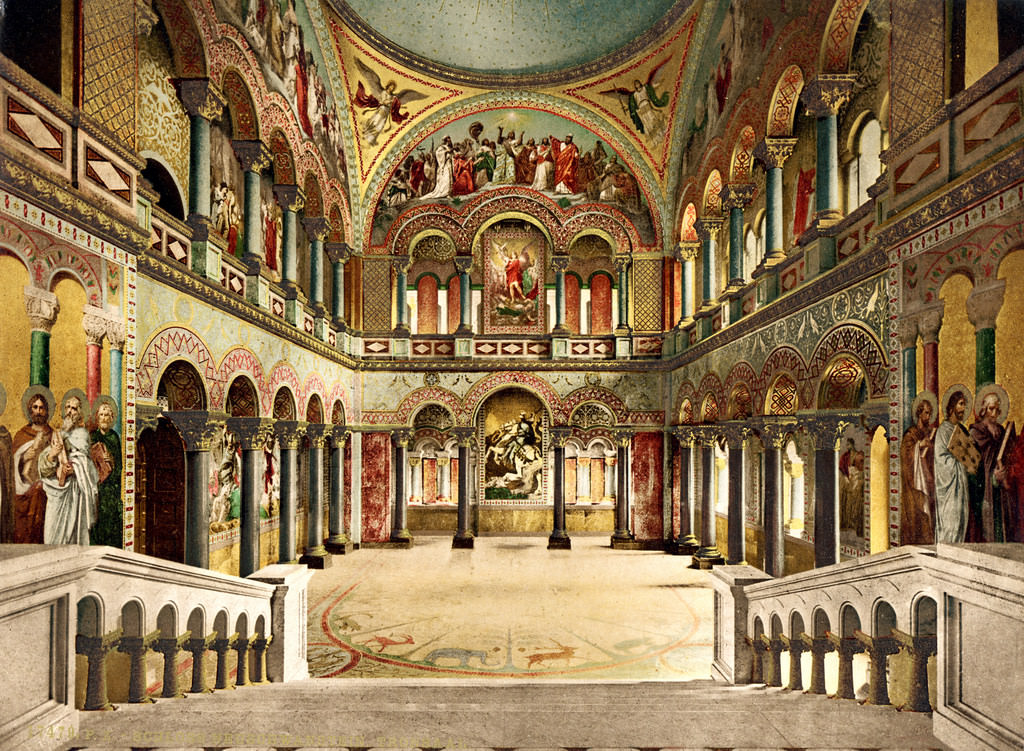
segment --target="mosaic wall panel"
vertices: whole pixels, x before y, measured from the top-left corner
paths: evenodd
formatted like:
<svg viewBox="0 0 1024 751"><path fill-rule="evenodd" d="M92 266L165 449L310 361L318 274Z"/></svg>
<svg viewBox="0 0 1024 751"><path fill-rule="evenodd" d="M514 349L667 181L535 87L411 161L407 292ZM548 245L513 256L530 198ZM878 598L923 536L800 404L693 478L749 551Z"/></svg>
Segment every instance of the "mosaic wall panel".
<svg viewBox="0 0 1024 751"><path fill-rule="evenodd" d="M84 64L84 111L130 147L135 146L136 101L135 90L123 82L134 80L136 73L135 40L135 9L133 0L109 0L108 2L83 3L85 49L83 50Z"/></svg>
<svg viewBox="0 0 1024 751"><path fill-rule="evenodd" d="M660 331L662 300L662 284L661 263L660 259L640 259L633 262L632 271L634 276L632 289L634 296L634 328L638 331Z"/></svg>
<svg viewBox="0 0 1024 751"><path fill-rule="evenodd" d="M391 329L391 274L390 263L388 259L365 258L363 264L363 307L364 331L387 331Z"/></svg>
<svg viewBox="0 0 1024 751"><path fill-rule="evenodd" d="M149 37L140 38L140 69L138 150L143 151L150 150L161 155L174 174L183 193L184 203L188 206L188 166L190 137L188 116L181 104L171 80L175 75L174 69L165 33L159 26Z"/></svg>
<svg viewBox="0 0 1024 751"><path fill-rule="evenodd" d="M943 104L944 88L944 8L942 0L907 0L892 4L892 34L891 89L893 93L891 112L892 142L897 140L924 120Z"/></svg>

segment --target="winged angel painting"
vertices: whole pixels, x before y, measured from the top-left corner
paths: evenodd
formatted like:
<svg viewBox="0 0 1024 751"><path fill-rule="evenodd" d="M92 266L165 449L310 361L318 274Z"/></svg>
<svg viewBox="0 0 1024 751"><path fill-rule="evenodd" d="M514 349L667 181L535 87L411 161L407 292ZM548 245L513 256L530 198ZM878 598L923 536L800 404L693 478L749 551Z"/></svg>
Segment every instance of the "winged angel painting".
<svg viewBox="0 0 1024 751"><path fill-rule="evenodd" d="M363 81L359 82L354 102L357 107L362 108L364 116L362 132L365 143L371 146L376 145L378 138L397 124L402 124L410 115L402 110L402 105L427 98L427 94L410 89L396 91L397 85L392 79L383 85L377 73L357 58L354 62L366 80L365 88Z"/></svg>
<svg viewBox="0 0 1024 751"><path fill-rule="evenodd" d="M621 105L627 110L636 130L650 138L658 138L664 133L665 121L661 111L669 102L669 91L664 91L659 95L656 88L660 80L659 72L671 58L666 58L651 69L644 83L638 79L634 80L632 89L617 87L600 92L602 95L618 97Z"/></svg>

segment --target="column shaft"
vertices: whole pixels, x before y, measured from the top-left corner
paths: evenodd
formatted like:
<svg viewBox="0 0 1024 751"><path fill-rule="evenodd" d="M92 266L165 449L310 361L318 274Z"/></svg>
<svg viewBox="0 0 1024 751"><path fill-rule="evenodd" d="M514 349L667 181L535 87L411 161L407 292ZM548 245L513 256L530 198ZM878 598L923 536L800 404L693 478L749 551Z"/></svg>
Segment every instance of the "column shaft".
<svg viewBox="0 0 1024 751"><path fill-rule="evenodd" d="M209 450L188 450L186 454L186 493L185 563L200 568L209 568L209 527L210 523L208 506L209 498Z"/></svg>
<svg viewBox="0 0 1024 751"><path fill-rule="evenodd" d="M245 254L248 258L263 260L263 235L261 223L261 210L260 173L252 170L245 170L244 175L244 216L243 220L245 237Z"/></svg>
<svg viewBox="0 0 1024 751"><path fill-rule="evenodd" d="M262 449L243 449L242 456L241 519L240 518L241 534L239 567L239 576L245 577L260 568L259 511L259 495L257 491L262 485L257 463Z"/></svg>
<svg viewBox="0 0 1024 751"><path fill-rule="evenodd" d="M774 253L783 253L783 210L782 167L768 167L766 174L766 194L765 241L765 248L763 261L767 262Z"/></svg>
<svg viewBox="0 0 1024 751"><path fill-rule="evenodd" d="M784 567L783 504L781 454L780 449L769 446L765 449L764 460L764 494L763 499L765 547L764 560L764 571L775 578L783 576Z"/></svg>
<svg viewBox="0 0 1024 751"><path fill-rule="evenodd" d="M565 454L564 445L554 445L554 479L553 518L553 530L549 538L548 548L565 549L571 547L570 539L566 531L565 514L565 501L564 474Z"/></svg>
<svg viewBox="0 0 1024 751"><path fill-rule="evenodd" d="M314 441L309 450L308 470L309 474L309 512L307 520L307 535L306 556L314 555L322 556L325 551L323 544L323 447Z"/></svg>
<svg viewBox="0 0 1024 751"><path fill-rule="evenodd" d="M102 345L98 343L87 343L86 348L86 397L91 404L101 392L101 357Z"/></svg>
<svg viewBox="0 0 1024 751"><path fill-rule="evenodd" d="M210 121L198 114L191 114L190 119L190 152L189 175L189 214L206 217L210 216L211 179L210 162Z"/></svg>
<svg viewBox="0 0 1024 751"><path fill-rule="evenodd" d="M717 235L713 228L705 234L703 241L702 272L703 300L705 304L709 304L713 302L716 296L715 283L715 274L714 270L716 251L716 245Z"/></svg>
<svg viewBox="0 0 1024 751"><path fill-rule="evenodd" d="M815 566L820 567L838 563L838 515L836 485L836 451L831 448L815 450L815 525L814 529L815 545Z"/></svg>
<svg viewBox="0 0 1024 751"><path fill-rule="evenodd" d="M48 388L50 384L50 333L45 331L33 330L31 334L30 367L30 386L41 385Z"/></svg>
<svg viewBox="0 0 1024 751"><path fill-rule="evenodd" d="M746 490L745 461L746 448L742 445L730 447L728 462L729 483L728 524L728 564L733 565L745 564L746 560L745 529L745 498Z"/></svg>
<svg viewBox="0 0 1024 751"><path fill-rule="evenodd" d="M903 348L901 356L903 387L903 402L904 406L903 423L904 432L913 424L912 405L917 393L916 373L917 369L916 360L916 346Z"/></svg>
<svg viewBox="0 0 1024 751"><path fill-rule="evenodd" d="M985 328L976 330L976 378L975 389L979 388L987 384L994 383L995 379L995 328Z"/></svg>
<svg viewBox="0 0 1024 751"><path fill-rule="evenodd" d="M122 399L123 351L112 347L109 351L109 376L110 382L109 391L110 395L117 405L120 414L122 406Z"/></svg>
<svg viewBox="0 0 1024 751"><path fill-rule="evenodd" d="M295 210L286 205L282 207L282 283L289 283L293 285L297 283L297 257L296 253L297 241L297 216Z"/></svg>
<svg viewBox="0 0 1024 751"><path fill-rule="evenodd" d="M458 490L457 531L452 547L463 548L473 548L473 534L470 530L470 479L469 475L470 457L470 445L460 445L458 449ZM447 471L450 472L450 463Z"/></svg>
<svg viewBox="0 0 1024 751"><path fill-rule="evenodd" d="M405 469L407 465L406 457L407 453L405 445L397 444L395 448L395 490L392 527L390 538L392 542L407 542L411 540L411 536L407 527L407 505L405 481Z"/></svg>
<svg viewBox="0 0 1024 751"><path fill-rule="evenodd" d="M330 464L331 479L330 484L329 511L329 542L335 545L344 544L348 542L344 527L344 445L336 439L331 447Z"/></svg>
<svg viewBox="0 0 1024 751"><path fill-rule="evenodd" d="M407 292L407 275L405 271L401 270L397 270L395 275L396 323L396 329L404 329L408 327L408 321L406 320Z"/></svg>
<svg viewBox="0 0 1024 751"><path fill-rule="evenodd" d="M471 333L472 329L472 319L471 298L472 294L470 276L469 272L462 272L459 276L460 319L459 329L458 333L467 334Z"/></svg>
<svg viewBox="0 0 1024 751"><path fill-rule="evenodd" d="M323 243L322 239L310 239L310 288L309 292L311 305L322 308L324 300L324 277L323 268L324 264Z"/></svg>
<svg viewBox="0 0 1024 751"><path fill-rule="evenodd" d="M282 445L280 449L280 507L279 530L279 563L295 563L297 559L296 544L297 482L297 449Z"/></svg>
<svg viewBox="0 0 1024 751"><path fill-rule="evenodd" d="M817 147L816 200L816 208L818 212L826 212L839 209L838 141L837 114L818 115L816 121Z"/></svg>
<svg viewBox="0 0 1024 751"><path fill-rule="evenodd" d="M345 264L339 260L332 263L332 269L333 273L332 278L333 283L332 306L332 318L336 321L344 321L344 270Z"/></svg>
<svg viewBox="0 0 1024 751"><path fill-rule="evenodd" d="M744 244L743 239L743 229L744 213L741 207L734 206L730 208L729 221L729 270L730 284L742 285L744 276L743 261Z"/></svg>
<svg viewBox="0 0 1024 751"><path fill-rule="evenodd" d="M617 494L615 510L615 531L612 538L613 543L619 541L630 541L634 539L633 535L630 530L629 507L629 483L630 459L628 446L620 444L618 448L617 475Z"/></svg>
<svg viewBox="0 0 1024 751"><path fill-rule="evenodd" d="M694 268L694 260L687 259L682 262L682 319L687 320L692 319L695 311Z"/></svg>

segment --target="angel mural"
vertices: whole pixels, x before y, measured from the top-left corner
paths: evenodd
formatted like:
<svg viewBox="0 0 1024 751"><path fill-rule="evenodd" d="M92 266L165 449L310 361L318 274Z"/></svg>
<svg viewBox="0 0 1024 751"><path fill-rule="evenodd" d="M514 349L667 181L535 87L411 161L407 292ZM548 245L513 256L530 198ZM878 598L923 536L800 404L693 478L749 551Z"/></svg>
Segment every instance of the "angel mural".
<svg viewBox="0 0 1024 751"><path fill-rule="evenodd" d="M537 299L539 290L537 266L539 255L535 242L531 242L518 250L509 243L495 240L492 244L491 261L497 276L504 279L504 289L495 294L495 314L511 325L526 325L534 323L537 319L538 311Z"/></svg>
<svg viewBox="0 0 1024 751"><path fill-rule="evenodd" d="M632 121L638 132L652 138L657 138L664 133L664 118L660 110L669 103L669 91L664 91L659 95L656 89L659 71L671 58L667 58L651 69L644 84L638 78L633 81L633 89L617 87L600 92L603 96L618 96L621 105L627 110Z"/></svg>
<svg viewBox="0 0 1024 751"><path fill-rule="evenodd" d="M359 82L354 101L355 105L364 109L363 138L368 145L375 145L381 134L390 130L394 124L402 124L410 115L401 111L402 105L427 98L427 94L410 89L396 90L396 84L393 80L382 85L379 75L357 58L355 62L358 68L366 79L369 95L362 81Z"/></svg>

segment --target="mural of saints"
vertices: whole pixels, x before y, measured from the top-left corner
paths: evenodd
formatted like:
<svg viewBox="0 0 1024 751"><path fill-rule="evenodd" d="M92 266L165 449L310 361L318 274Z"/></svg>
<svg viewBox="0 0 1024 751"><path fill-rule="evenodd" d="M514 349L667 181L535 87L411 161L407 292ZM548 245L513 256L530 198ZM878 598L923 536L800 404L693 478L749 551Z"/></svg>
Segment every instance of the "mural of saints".
<svg viewBox="0 0 1024 751"><path fill-rule="evenodd" d="M489 399L484 410L485 448L483 467L485 500L522 500L541 501L544 497L543 473L544 469L543 425L544 409L538 398L520 388L500 392Z"/></svg>

